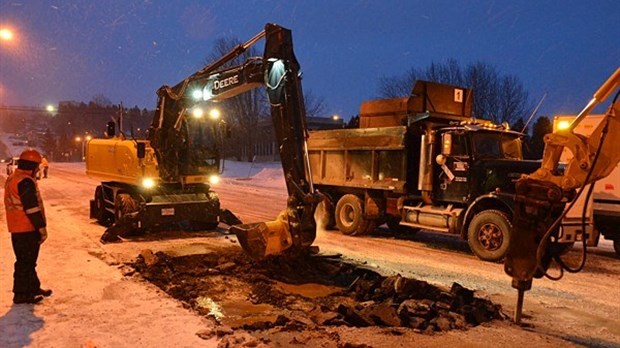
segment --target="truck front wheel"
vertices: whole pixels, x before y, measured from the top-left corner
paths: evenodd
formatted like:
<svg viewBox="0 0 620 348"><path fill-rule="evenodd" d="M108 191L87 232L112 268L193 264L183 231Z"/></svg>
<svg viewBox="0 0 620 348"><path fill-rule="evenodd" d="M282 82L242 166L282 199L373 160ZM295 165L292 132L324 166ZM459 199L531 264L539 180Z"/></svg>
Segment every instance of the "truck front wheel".
<svg viewBox="0 0 620 348"><path fill-rule="evenodd" d="M498 210L485 210L475 215L470 224L468 230L468 243L473 253L479 258L486 261L498 261L504 258L509 246L510 237L512 226L506 214Z"/></svg>
<svg viewBox="0 0 620 348"><path fill-rule="evenodd" d="M375 227L375 223L373 220L365 219L363 215L363 209L362 200L358 197L352 194L348 194L341 197L336 206L335 219L336 225L341 232L346 235L360 235L367 234L373 231Z"/></svg>

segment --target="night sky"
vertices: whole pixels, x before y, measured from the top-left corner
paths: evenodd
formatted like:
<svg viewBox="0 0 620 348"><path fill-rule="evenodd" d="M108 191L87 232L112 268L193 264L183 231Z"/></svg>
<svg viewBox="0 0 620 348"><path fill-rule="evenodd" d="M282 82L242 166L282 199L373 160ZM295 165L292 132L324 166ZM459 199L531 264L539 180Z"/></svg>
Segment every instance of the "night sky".
<svg viewBox="0 0 620 348"><path fill-rule="evenodd" d="M534 105L547 92L547 97L538 114L547 115L577 113L596 89L620 64L620 1L375 1L242 1L220 0L186 1L124 0L94 1L0 0L0 26L14 30L15 40L0 42L0 106L39 106L69 100L89 102L94 95L104 95L114 103L123 102L125 106L154 109L156 100L155 91L163 84L173 85L204 65L216 39L226 37L246 41L261 30L268 21L292 29L296 55L302 67L304 90L325 98L327 115L338 114L346 118L358 113L360 101L378 97L379 78L401 75L412 67L425 67L432 62L441 62L453 57L462 65L481 60L495 66L502 73L517 75L523 82ZM262 42L255 47L262 53Z"/></svg>

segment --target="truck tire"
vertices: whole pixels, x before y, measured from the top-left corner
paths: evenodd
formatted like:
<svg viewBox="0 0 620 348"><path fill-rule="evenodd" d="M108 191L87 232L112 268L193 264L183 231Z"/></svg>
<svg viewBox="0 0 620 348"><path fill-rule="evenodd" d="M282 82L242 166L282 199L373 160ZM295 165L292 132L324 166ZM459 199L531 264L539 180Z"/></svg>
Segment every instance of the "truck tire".
<svg viewBox="0 0 620 348"><path fill-rule="evenodd" d="M341 232L346 235L362 235L370 233L376 228L375 224L373 220L365 219L363 216L363 209L362 200L354 194L348 194L341 197L336 206L335 217L336 225Z"/></svg>
<svg viewBox="0 0 620 348"><path fill-rule="evenodd" d="M502 260L505 256L509 246L510 236L512 230L512 226L507 216L504 212L497 210L485 210L475 215L469 225L467 237L470 248L475 255L479 258L486 261L497 261Z"/></svg>
<svg viewBox="0 0 620 348"><path fill-rule="evenodd" d="M115 222L121 222L130 214L138 210L138 205L135 199L132 198L130 194L124 193L120 193L116 195L114 203L114 216Z"/></svg>
<svg viewBox="0 0 620 348"><path fill-rule="evenodd" d="M620 238L617 238L613 240L613 245L615 252L618 257L620 257Z"/></svg>

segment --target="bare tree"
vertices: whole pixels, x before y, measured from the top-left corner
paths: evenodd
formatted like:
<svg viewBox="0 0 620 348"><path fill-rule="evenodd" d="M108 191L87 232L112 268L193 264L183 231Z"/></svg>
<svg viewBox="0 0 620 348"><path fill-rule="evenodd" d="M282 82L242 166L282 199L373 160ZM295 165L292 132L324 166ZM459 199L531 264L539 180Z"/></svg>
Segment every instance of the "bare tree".
<svg viewBox="0 0 620 348"><path fill-rule="evenodd" d="M94 95L91 99L91 103L102 107L107 107L112 106L112 103L109 98L102 94L96 94L98 95Z"/></svg>
<svg viewBox="0 0 620 348"><path fill-rule="evenodd" d="M530 106L528 106L528 94L521 82L515 75L506 75L501 80L499 92L499 108L496 113L497 117L496 122L511 122L521 117L524 117Z"/></svg>
<svg viewBox="0 0 620 348"><path fill-rule="evenodd" d="M232 146L233 153L227 153L224 155L231 155L241 158L244 153L249 160L254 156L253 152L257 139L257 131L260 119L268 115L268 104L264 89L254 89L247 92L228 99L221 102L221 107L225 113L227 120L234 130L233 140L238 146ZM207 59L208 64L220 58L229 52L235 47L241 43L237 38L219 38L215 43L213 51ZM242 54L227 63L224 68L241 65L248 59L257 55L256 51L252 46Z"/></svg>
<svg viewBox="0 0 620 348"><path fill-rule="evenodd" d="M502 76L495 67L483 62L471 63L463 69L455 59L449 59L442 63L432 63L424 69L412 68L402 77L382 78L379 82L379 91L380 97L387 98L402 97L410 94L414 84L417 79L462 86L473 89L474 97L472 106L473 112L477 117L491 120L496 123L513 122L524 115L530 107L528 94L518 77L514 75L508 75Z"/></svg>
<svg viewBox="0 0 620 348"><path fill-rule="evenodd" d="M306 90L308 91L304 91L304 101L306 116L309 117L320 117L325 116L326 108L324 98L320 96L316 96L311 90Z"/></svg>
<svg viewBox="0 0 620 348"><path fill-rule="evenodd" d="M423 75L418 69L412 68L406 72L404 76L400 77L399 76L385 77L379 80L379 93L381 98L395 98L410 95L414 84L416 80L421 79Z"/></svg>
<svg viewBox="0 0 620 348"><path fill-rule="evenodd" d="M544 116L540 116L536 121L532 127L532 135L529 142L529 153L525 154L527 159L538 159L542 158L544 147L544 136L549 133L552 133L553 129L553 125L549 117Z"/></svg>
<svg viewBox="0 0 620 348"><path fill-rule="evenodd" d="M461 67L455 59L449 59L444 63L431 63L431 65L426 68L424 72L420 73L421 76L425 76L425 79L436 82L455 85L463 85L463 73Z"/></svg>

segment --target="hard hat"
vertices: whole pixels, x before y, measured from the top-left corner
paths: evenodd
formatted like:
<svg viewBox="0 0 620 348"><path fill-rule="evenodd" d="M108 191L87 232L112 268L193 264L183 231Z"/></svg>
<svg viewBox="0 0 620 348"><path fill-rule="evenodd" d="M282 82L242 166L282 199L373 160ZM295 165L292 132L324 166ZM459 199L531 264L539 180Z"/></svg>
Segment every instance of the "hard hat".
<svg viewBox="0 0 620 348"><path fill-rule="evenodd" d="M21 160L33 162L39 164L41 163L42 159L42 157L39 152L33 149L25 149L21 154L19 158Z"/></svg>

